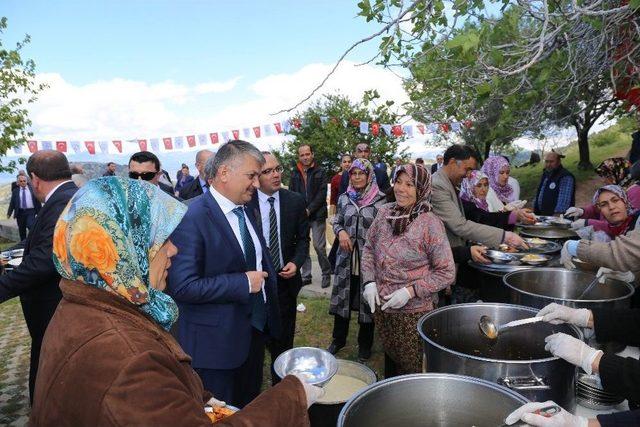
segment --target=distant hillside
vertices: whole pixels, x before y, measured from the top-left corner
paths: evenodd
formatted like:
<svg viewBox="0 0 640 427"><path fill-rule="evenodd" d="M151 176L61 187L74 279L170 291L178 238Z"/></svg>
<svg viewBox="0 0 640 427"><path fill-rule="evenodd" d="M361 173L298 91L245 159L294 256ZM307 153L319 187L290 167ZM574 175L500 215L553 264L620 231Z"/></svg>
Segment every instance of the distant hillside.
<svg viewBox="0 0 640 427"><path fill-rule="evenodd" d="M72 162L71 165L78 165L82 166L85 175L88 179L92 179L97 177L101 177L106 171L106 163L96 162ZM128 173L128 169L126 165L120 165L116 164L116 175L126 177Z"/></svg>

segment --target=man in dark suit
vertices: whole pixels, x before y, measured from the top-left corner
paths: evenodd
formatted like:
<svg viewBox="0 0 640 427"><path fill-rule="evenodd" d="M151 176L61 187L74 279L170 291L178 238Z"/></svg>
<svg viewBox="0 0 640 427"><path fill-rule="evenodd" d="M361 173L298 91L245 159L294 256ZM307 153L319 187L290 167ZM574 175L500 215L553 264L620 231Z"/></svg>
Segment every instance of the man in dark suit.
<svg viewBox="0 0 640 427"><path fill-rule="evenodd" d="M27 237L27 229L31 231L37 215L41 207L40 203L37 199L32 187L27 181L26 175L18 175L17 180L18 185L12 192L9 207L7 213L7 219L13 215L17 222L19 231L20 239L23 240Z"/></svg>
<svg viewBox="0 0 640 427"><path fill-rule="evenodd" d="M259 394L262 381L265 341L268 337L279 337L280 329L276 275L268 255L268 249L254 216L244 205L250 201L259 184L258 180L265 160L261 152L248 142L233 140L223 145L205 165L205 176L211 184L209 192L191 203L185 216L170 238L178 249L169 271L167 291L179 305L178 339L182 347L192 358L192 365L203 381L204 387L217 398L242 408Z"/></svg>
<svg viewBox="0 0 640 427"><path fill-rule="evenodd" d="M17 175L17 179L11 183L11 191L15 190L18 186L18 178L21 176L27 176L25 171L23 170L19 170Z"/></svg>
<svg viewBox="0 0 640 427"><path fill-rule="evenodd" d="M27 171L32 181L32 186L37 198L44 203L37 217L33 228L26 241L22 263L10 272L0 276L0 303L19 295L25 320L32 340L29 382L30 398L32 402L42 340L49 322L61 298L61 293L58 285L60 277L52 261L52 250L54 229L60 215L67 204L78 189L71 179L71 173L67 159L62 153L51 150L43 150L32 154L27 163Z"/></svg>
<svg viewBox="0 0 640 427"><path fill-rule="evenodd" d="M209 185L205 177L204 168L207 161L214 153L209 150L200 150L196 155L196 162L195 164L199 174L193 181L183 187L179 192L180 199L188 200L196 197L208 191Z"/></svg>
<svg viewBox="0 0 640 427"><path fill-rule="evenodd" d="M444 159L442 155L440 154L439 153L436 157L436 163L432 164L431 169L431 173L432 175L442 168L444 164Z"/></svg>
<svg viewBox="0 0 640 427"><path fill-rule="evenodd" d="M305 200L300 194L281 188L282 167L275 156L269 152L262 152L266 160L259 179L260 187L248 205L258 220L258 225L268 247L268 252L277 275L277 287L282 333L280 338L273 338L266 343L271 356L272 362L283 352L293 347L296 317L297 296L302 286L300 270L305 261L309 248L309 228ZM271 364L272 385L280 381Z"/></svg>

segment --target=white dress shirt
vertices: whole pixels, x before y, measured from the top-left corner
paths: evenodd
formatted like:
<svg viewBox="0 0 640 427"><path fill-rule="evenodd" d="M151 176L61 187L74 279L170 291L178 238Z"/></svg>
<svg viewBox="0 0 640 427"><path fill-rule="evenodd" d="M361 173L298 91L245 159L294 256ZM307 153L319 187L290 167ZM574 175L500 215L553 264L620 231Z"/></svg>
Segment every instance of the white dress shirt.
<svg viewBox="0 0 640 427"><path fill-rule="evenodd" d="M268 200L271 197L275 198L274 205L277 221L278 239L280 246L278 249L280 260L280 265L284 267L284 265L281 247L281 232L280 234L281 226L280 213L279 190L270 196L258 190L258 196L260 211L263 236L267 244L270 245L270 219L269 217L271 206Z"/></svg>
<svg viewBox="0 0 640 427"><path fill-rule="evenodd" d="M24 187L19 187L19 202L18 207L22 209L33 209L34 207L32 195L28 185ZM25 206L21 206L22 202L22 192L26 193L25 194L25 201L26 205Z"/></svg>
<svg viewBox="0 0 640 427"><path fill-rule="evenodd" d="M213 187L209 187L209 192L218 204L230 226L244 254L245 249L243 245L238 218L232 209L245 206L237 205L221 194ZM248 266L249 271L262 271L262 248L257 234L254 229L245 212L244 215L246 224L252 239L256 252L256 266ZM265 302L266 300L266 294L264 288L264 280L262 286L262 291ZM251 290L251 285L248 278L249 286L249 290Z"/></svg>

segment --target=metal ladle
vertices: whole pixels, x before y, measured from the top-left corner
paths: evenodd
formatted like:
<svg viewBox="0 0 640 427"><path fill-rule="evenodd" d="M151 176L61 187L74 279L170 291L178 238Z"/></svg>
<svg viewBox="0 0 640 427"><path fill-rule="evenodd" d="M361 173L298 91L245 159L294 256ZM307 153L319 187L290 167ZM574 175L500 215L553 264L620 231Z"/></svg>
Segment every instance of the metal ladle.
<svg viewBox="0 0 640 427"><path fill-rule="evenodd" d="M522 319L509 322L502 325L496 326L492 319L486 315L482 315L478 324L480 330L484 335L490 339L497 339L499 334L506 329L527 324L536 323L541 321L544 319L541 317L535 317Z"/></svg>
<svg viewBox="0 0 640 427"><path fill-rule="evenodd" d="M581 294L575 299L580 300L585 296L585 295L589 293L599 280L600 278L600 276L596 275L595 277L589 284Z"/></svg>

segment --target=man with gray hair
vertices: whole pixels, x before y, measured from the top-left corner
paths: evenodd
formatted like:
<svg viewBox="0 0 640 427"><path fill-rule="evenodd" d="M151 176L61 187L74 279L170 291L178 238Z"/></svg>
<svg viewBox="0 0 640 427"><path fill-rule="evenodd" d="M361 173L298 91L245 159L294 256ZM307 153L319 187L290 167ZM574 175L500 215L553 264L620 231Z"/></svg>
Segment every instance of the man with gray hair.
<svg viewBox="0 0 640 427"><path fill-rule="evenodd" d="M196 197L204 193L208 192L209 184L206 179L205 174L205 165L210 157L214 155L212 151L204 149L197 152L195 164L199 174L197 178L179 191L179 197L184 200L188 200Z"/></svg>
<svg viewBox="0 0 640 427"><path fill-rule="evenodd" d="M266 338L279 338L280 330L276 275L269 256L269 251L253 214L245 207L259 186L259 179L265 159L262 153L249 142L234 140L223 145L215 156L210 157L205 166L205 177L210 184L209 192L191 202L185 216L170 238L178 250L168 274L168 292L179 305L178 340L183 348L192 358L192 365L201 378L205 388L213 393L215 397L240 408L255 398L260 392Z"/></svg>

